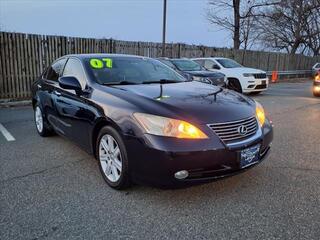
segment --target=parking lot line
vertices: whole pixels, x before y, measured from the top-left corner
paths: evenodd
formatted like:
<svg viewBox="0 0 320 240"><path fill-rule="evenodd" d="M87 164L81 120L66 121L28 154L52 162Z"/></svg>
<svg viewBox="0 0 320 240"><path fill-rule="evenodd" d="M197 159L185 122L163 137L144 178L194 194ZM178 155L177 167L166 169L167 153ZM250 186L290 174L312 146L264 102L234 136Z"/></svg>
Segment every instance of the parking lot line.
<svg viewBox="0 0 320 240"><path fill-rule="evenodd" d="M5 127L0 123L0 130L2 134L3 134L7 141L15 141L15 139Z"/></svg>

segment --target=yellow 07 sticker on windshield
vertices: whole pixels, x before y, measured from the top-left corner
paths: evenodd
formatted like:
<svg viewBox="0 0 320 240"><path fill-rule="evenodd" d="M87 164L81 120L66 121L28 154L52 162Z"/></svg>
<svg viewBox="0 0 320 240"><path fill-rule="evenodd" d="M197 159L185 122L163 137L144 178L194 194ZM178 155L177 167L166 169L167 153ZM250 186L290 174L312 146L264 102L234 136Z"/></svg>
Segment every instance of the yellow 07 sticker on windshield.
<svg viewBox="0 0 320 240"><path fill-rule="evenodd" d="M107 68L112 68L112 59L108 58L96 59L98 58L94 58L90 59L90 66L95 69L101 69L106 67Z"/></svg>

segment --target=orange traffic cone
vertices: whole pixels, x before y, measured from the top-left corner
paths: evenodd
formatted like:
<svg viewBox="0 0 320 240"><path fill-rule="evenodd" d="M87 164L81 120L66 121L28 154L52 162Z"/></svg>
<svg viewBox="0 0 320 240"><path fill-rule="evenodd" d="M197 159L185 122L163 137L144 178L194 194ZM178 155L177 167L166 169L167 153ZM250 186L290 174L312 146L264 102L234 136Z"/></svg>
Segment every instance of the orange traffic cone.
<svg viewBox="0 0 320 240"><path fill-rule="evenodd" d="M272 83L275 83L277 81L278 77L278 72L276 71L272 71L272 79L271 77Z"/></svg>

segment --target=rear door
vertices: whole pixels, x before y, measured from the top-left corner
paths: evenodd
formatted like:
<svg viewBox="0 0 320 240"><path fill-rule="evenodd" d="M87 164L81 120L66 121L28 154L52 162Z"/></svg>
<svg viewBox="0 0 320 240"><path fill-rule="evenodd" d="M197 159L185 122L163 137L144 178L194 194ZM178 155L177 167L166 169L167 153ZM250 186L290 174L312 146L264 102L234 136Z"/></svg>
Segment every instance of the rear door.
<svg viewBox="0 0 320 240"><path fill-rule="evenodd" d="M76 77L79 81L82 87L83 93L77 95L74 90L70 90L64 89L60 87L56 90L55 95L55 103L58 121L60 122L59 128L64 135L71 140L77 143L82 147L91 149L90 147L89 130L95 118L95 109L91 106L89 101L90 93L87 83L86 74L81 62L79 59L71 57L68 60L65 66L62 76L71 76Z"/></svg>

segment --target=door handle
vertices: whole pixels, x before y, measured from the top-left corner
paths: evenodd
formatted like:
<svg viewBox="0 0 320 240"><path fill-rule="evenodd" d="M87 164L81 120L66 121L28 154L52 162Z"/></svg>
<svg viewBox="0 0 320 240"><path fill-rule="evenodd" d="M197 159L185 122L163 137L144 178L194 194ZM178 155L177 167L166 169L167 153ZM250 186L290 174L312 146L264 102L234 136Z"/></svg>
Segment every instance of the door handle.
<svg viewBox="0 0 320 240"><path fill-rule="evenodd" d="M37 84L38 89L41 89L43 87L39 84Z"/></svg>
<svg viewBox="0 0 320 240"><path fill-rule="evenodd" d="M61 93L59 91L55 90L54 89L54 94L58 96L61 96Z"/></svg>

